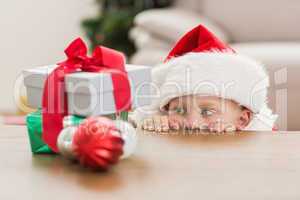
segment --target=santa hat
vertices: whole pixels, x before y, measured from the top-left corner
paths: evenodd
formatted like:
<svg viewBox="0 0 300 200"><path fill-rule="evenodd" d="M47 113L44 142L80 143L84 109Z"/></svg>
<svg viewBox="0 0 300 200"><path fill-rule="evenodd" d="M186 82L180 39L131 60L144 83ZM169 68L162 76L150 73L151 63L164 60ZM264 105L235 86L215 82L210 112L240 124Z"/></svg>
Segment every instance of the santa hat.
<svg viewBox="0 0 300 200"><path fill-rule="evenodd" d="M173 98L187 95L196 94L210 96L216 96L232 100L249 109L255 114L246 130L272 130L273 125L276 117L267 106L267 89L269 86L269 78L263 65L247 57L238 54L231 48L221 41L202 25L199 25L186 34L181 38L170 52L164 63L154 68L152 72L153 83L157 90L155 92L159 98L154 100L150 110L163 111L165 107ZM147 112L143 108L140 112Z"/></svg>

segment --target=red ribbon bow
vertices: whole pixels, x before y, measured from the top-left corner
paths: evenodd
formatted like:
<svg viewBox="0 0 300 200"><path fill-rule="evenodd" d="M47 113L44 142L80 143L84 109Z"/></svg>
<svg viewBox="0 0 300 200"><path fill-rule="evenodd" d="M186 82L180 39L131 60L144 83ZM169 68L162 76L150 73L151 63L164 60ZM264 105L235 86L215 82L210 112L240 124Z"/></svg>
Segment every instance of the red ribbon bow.
<svg viewBox="0 0 300 200"><path fill-rule="evenodd" d="M62 123L63 117L68 114L67 97L65 91L65 87L64 78L66 74L78 71L97 72L110 72L114 90L113 90L115 102L116 112L119 112L129 110L131 106L131 101L130 86L126 70L125 69L125 58L123 54L115 50L100 46L96 47L91 57L87 56L87 48L82 39L78 38L69 45L65 51L67 56L67 60L59 64L49 75L44 85L42 104L43 130L43 134L42 137L44 141L54 152L58 152L57 144L57 138L63 127Z"/></svg>

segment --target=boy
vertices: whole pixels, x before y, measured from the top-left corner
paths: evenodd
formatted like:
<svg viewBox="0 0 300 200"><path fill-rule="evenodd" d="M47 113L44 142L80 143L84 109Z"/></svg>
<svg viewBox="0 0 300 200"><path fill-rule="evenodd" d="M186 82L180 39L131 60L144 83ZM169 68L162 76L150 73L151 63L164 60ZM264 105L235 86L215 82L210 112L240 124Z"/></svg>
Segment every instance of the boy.
<svg viewBox="0 0 300 200"><path fill-rule="evenodd" d="M272 112L267 105L267 89L269 85L269 78L263 66L252 59L236 54L234 50L222 42L204 27L199 25L182 37L171 51L163 64L155 67L152 72L154 93L157 97L150 106L138 109L133 113L133 119L146 130L153 131L167 131L171 129L204 129L216 132L222 132L240 130L272 130L277 116L272 114Z"/></svg>

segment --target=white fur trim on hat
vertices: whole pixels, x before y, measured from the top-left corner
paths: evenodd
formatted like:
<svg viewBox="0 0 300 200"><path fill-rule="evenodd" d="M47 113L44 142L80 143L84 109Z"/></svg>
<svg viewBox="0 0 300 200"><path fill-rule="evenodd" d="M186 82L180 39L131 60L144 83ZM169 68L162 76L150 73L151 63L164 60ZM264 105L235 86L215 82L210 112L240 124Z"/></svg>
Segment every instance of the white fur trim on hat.
<svg viewBox="0 0 300 200"><path fill-rule="evenodd" d="M191 53L178 57L174 58L163 64L153 69L153 81L159 89L159 96L161 97L156 100L159 107L162 110L167 103L173 98L192 94L197 94L211 96L216 96L236 101L238 103L250 109L255 113L258 113L263 106L267 103L267 89L269 85L269 78L263 66L257 62L247 57L232 53L216 52L209 52L205 53Z"/></svg>

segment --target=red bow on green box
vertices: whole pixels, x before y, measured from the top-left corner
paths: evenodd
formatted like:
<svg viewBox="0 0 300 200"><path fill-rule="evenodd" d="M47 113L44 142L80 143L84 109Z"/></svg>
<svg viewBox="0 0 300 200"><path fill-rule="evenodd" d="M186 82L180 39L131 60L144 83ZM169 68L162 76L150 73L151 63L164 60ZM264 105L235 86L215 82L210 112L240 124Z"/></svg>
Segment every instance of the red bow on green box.
<svg viewBox="0 0 300 200"><path fill-rule="evenodd" d="M87 48L83 40L79 38L75 40L66 48L65 53L67 56L67 60L58 64L58 66L51 72L46 81L44 87L42 102L43 132L42 137L44 141L54 152L58 152L57 145L57 138L63 127L62 121L64 116L68 114L67 96L65 92L65 87L64 78L66 74L80 71L93 72L110 72L114 89L113 91L115 102L116 112L127 111L131 108L131 101L130 86L127 73L125 69L125 58L123 54L115 50L100 46L95 48L92 56L87 56Z"/></svg>

